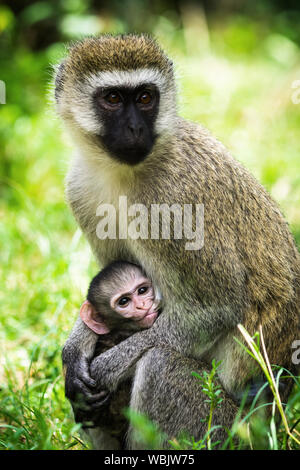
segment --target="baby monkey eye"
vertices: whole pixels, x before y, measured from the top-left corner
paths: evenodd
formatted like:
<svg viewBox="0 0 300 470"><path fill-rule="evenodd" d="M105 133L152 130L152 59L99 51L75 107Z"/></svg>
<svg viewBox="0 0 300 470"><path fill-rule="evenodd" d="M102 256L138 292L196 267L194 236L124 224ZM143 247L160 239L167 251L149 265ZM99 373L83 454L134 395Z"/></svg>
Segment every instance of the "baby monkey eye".
<svg viewBox="0 0 300 470"><path fill-rule="evenodd" d="M129 302L130 299L127 297L122 297L120 300L119 298L118 305L122 307L126 306Z"/></svg>
<svg viewBox="0 0 300 470"><path fill-rule="evenodd" d="M147 91L143 91L139 96L137 101L142 104L145 105L150 104L152 100L152 95Z"/></svg>
<svg viewBox="0 0 300 470"><path fill-rule="evenodd" d="M148 286L142 286L144 287L140 287L138 290L138 295L141 295L147 292L148 290Z"/></svg>
<svg viewBox="0 0 300 470"><path fill-rule="evenodd" d="M111 92L105 96L105 100L109 103L113 105L118 104L121 102L121 98L119 94L116 92Z"/></svg>

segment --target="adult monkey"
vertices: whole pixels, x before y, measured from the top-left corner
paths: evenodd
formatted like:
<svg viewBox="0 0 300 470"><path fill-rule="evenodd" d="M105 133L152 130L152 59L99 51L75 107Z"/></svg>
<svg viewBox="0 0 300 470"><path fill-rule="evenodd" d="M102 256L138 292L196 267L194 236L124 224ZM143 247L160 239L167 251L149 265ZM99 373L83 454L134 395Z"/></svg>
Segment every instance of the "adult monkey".
<svg viewBox="0 0 300 470"><path fill-rule="evenodd" d="M253 362L236 343L237 324L241 322L252 335L261 323L270 362L292 369L290 348L293 340L299 337L300 257L287 225L274 202L260 184L229 154L225 148L202 127L183 120L176 113L176 94L172 63L153 40L143 35L105 36L76 43L56 73L56 97L58 110L79 150L67 177L67 195L74 214L102 266L118 259L131 261L141 266L161 292L165 302L163 313L149 330L137 333L95 359L91 365L92 380L89 373L89 363L97 337L79 319L64 348L63 359L66 369L66 393L72 400L79 391L91 399L88 388L96 385L100 389L115 389L120 381L132 374L135 366L131 405L152 415L146 387L152 387L152 398L158 381L161 401L168 401L168 391L164 392L160 382L166 371L173 370L180 380L181 367L176 358L168 365L162 348L154 345L166 345L186 357L210 361L213 357L223 361L219 376L225 390L231 394L239 394L246 382L258 374ZM99 240L96 233L98 218L95 211L100 203L112 203L118 211L119 195L127 195L128 205L140 203L149 208L153 203L180 204L204 204L205 245L201 250L185 250L185 240L121 239ZM191 408L182 410L182 422L188 422ZM165 431L171 436L174 430L165 417ZM155 365L161 373L152 374Z"/></svg>

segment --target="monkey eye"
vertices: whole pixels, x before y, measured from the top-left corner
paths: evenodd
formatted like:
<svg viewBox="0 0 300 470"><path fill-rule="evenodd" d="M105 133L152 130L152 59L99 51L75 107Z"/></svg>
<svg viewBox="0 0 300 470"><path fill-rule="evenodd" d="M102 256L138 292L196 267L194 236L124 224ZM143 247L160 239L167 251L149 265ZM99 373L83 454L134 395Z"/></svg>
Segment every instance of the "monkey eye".
<svg viewBox="0 0 300 470"><path fill-rule="evenodd" d="M110 104L112 105L116 105L120 103L121 101L121 96L116 92L110 92L105 96L105 100Z"/></svg>
<svg viewBox="0 0 300 470"><path fill-rule="evenodd" d="M129 303L130 300L129 297L123 297L119 299L118 302L118 306L124 307L125 306Z"/></svg>
<svg viewBox="0 0 300 470"><path fill-rule="evenodd" d="M143 91L139 96L137 100L137 102L141 104L146 105L150 104L152 100L152 96L150 92L146 91Z"/></svg>
<svg viewBox="0 0 300 470"><path fill-rule="evenodd" d="M148 286L143 286L139 288L138 291L138 295L142 295L148 291Z"/></svg>

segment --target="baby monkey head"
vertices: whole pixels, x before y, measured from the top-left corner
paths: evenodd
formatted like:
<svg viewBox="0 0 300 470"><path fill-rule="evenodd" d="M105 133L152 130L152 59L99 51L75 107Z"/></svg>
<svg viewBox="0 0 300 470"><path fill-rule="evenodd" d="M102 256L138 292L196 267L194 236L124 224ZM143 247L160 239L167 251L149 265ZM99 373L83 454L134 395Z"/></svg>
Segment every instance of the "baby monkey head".
<svg viewBox="0 0 300 470"><path fill-rule="evenodd" d="M171 129L176 112L175 99L175 88L172 63L154 40L147 35L128 35L104 35L97 38L90 38L77 43L70 49L69 55L60 65L57 70L55 85L55 95L59 113L78 142L101 150L100 155L107 154L111 159L134 166L144 160L151 151L158 136Z"/></svg>
<svg viewBox="0 0 300 470"><path fill-rule="evenodd" d="M121 261L116 261L105 268L96 275L91 282L88 292L87 299L82 306L80 312L81 317L88 327L98 334L105 334L114 329L121 329L128 330L133 332L142 329L151 327L155 321L159 313L159 306L160 298L155 293L151 280L145 276L141 268L134 264Z"/></svg>

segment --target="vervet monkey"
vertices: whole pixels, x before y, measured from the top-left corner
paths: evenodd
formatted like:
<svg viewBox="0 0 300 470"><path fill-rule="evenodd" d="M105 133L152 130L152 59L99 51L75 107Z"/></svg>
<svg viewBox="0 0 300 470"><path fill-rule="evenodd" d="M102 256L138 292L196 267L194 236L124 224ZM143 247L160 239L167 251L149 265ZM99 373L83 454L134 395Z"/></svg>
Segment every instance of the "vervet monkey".
<svg viewBox="0 0 300 470"><path fill-rule="evenodd" d="M89 285L87 297L80 309L80 317L87 326L98 335L94 357L124 340L131 334L142 329L151 327L160 313L161 299L159 292L155 291L150 279L145 276L140 267L134 264L122 261L117 261L108 265L93 278ZM131 380L122 381L117 391L107 395L103 390L98 397L104 400L98 410L91 404L95 401L90 399L90 403L84 403L80 398L72 403L75 418L77 422L83 423L83 429L92 442L94 447L99 449L117 449L124 448L128 424L124 414L124 409L129 406L131 387Z"/></svg>
<svg viewBox="0 0 300 470"><path fill-rule="evenodd" d="M99 355L124 340L131 334L142 329L151 327L161 311L162 300L158 292L154 290L151 280L147 278L140 268L134 264L122 261L117 261L110 264L98 273L92 280L89 286L87 297L80 310L80 315L83 322L98 335L94 356ZM79 404L73 403L73 407L76 421L83 422L83 429L96 449L125 449L128 429L128 422L123 412L129 405L132 382L129 378L120 384L117 390L107 397L103 393L103 405L96 409L92 406L81 409ZM182 383L177 382L177 377L172 375L172 369L164 381L164 387L169 387L170 397L175 394L180 395L181 403L176 400L170 402L170 415L169 419L173 419L180 431L180 414L181 406L186 407L192 397L192 406L196 407L193 420L187 423L185 430L194 430L196 421L199 435L205 434L207 428L206 419L209 414L209 406L207 402L207 396L203 394L199 383L191 374L192 362L181 357L173 351L165 349L160 352L166 355L166 364L176 359L177 364L181 363L181 382L184 377L184 387L181 393ZM222 391L223 405L217 408L213 415L213 425L221 427L210 436L213 441L224 440L229 436L224 427L233 423L237 410L236 404ZM161 413L157 404L153 405L153 412L163 431L165 422L160 423L159 417ZM197 371L202 374L204 370L209 370L203 364L200 368L200 363L194 362L192 371ZM164 440L159 444L163 447L168 447L168 443ZM152 402L150 392L147 401ZM136 441L136 446L142 444ZM146 378L151 381L150 377Z"/></svg>
<svg viewBox="0 0 300 470"><path fill-rule="evenodd" d="M257 366L234 339L240 336L236 325L241 322L252 336L261 324L270 362L293 370L291 345L299 336L300 284L300 256L286 223L277 206L266 191L249 173L207 130L178 116L176 106L176 89L172 62L154 41L147 36L130 34L86 39L75 44L57 71L55 92L58 111L73 139L77 152L67 177L67 196L72 209L100 264L104 266L117 259L124 259L141 266L162 294L164 309L151 328L138 332L94 359L89 369L97 337L79 318L64 347L63 359L66 369L66 394L72 399L79 391L89 397L91 387L114 390L124 378L133 375L131 406L156 419L155 403L171 403L178 410L177 395L170 398L168 388L164 386L170 366L163 351L165 347L175 351L187 361L200 360L210 363L213 358L222 362L219 377L224 389L231 394L239 393L258 373ZM186 250L186 238L130 237L116 231L116 236L99 239L97 232L99 217L97 209L101 203L113 205L118 217L120 196L127 196L128 206L138 203L149 210L153 204L164 204L168 207L204 204L204 247L199 250ZM180 423L175 423L164 414L160 416L165 432L171 436L187 423L193 423L193 405L180 409ZM170 360L173 372L180 382L185 369L174 355ZM171 217L171 228L175 227L175 217ZM198 221L193 213L193 228ZM148 398L149 392L153 399L150 406ZM199 429L195 423L195 436Z"/></svg>

